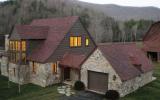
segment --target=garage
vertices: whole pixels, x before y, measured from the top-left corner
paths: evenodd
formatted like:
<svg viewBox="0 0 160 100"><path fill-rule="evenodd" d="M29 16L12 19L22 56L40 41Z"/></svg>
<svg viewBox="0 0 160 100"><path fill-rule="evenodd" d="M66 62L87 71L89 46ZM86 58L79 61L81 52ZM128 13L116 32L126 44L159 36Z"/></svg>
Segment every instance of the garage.
<svg viewBox="0 0 160 100"><path fill-rule="evenodd" d="M108 87L108 74L107 73L103 73L91 71L88 71L88 89L94 91L96 91L100 93L105 93L107 91Z"/></svg>

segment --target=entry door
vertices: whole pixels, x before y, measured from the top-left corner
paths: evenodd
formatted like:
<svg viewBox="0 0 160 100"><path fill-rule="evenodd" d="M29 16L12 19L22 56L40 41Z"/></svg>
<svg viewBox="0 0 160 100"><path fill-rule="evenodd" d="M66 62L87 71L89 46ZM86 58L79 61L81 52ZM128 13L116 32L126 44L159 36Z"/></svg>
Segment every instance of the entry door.
<svg viewBox="0 0 160 100"><path fill-rule="evenodd" d="M64 80L69 80L70 78L70 68L64 68Z"/></svg>
<svg viewBox="0 0 160 100"><path fill-rule="evenodd" d="M108 74L106 73L101 73L92 71L88 71L88 89L91 90L102 93L105 93L107 91L108 87Z"/></svg>

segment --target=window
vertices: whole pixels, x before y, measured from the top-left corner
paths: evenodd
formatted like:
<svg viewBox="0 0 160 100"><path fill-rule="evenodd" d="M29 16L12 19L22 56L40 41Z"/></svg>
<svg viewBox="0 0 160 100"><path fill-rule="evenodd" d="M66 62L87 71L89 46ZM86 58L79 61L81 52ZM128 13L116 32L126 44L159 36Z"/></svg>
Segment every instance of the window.
<svg viewBox="0 0 160 100"><path fill-rule="evenodd" d="M32 63L32 73L35 74L36 74L37 63L33 62Z"/></svg>
<svg viewBox="0 0 160 100"><path fill-rule="evenodd" d="M82 43L81 44L82 40L80 36L73 36L75 37L70 37L70 47L80 47Z"/></svg>
<svg viewBox="0 0 160 100"><path fill-rule="evenodd" d="M85 44L87 46L89 46L89 39L90 38L86 37Z"/></svg>
<svg viewBox="0 0 160 100"><path fill-rule="evenodd" d="M57 63L53 63L52 66L52 72L53 74L57 74L57 70L58 64Z"/></svg>
<svg viewBox="0 0 160 100"><path fill-rule="evenodd" d="M22 41L22 51L26 51L26 41Z"/></svg>
<svg viewBox="0 0 160 100"><path fill-rule="evenodd" d="M16 41L18 40L15 41L11 40L13 41L9 41L9 47L10 53L10 57L9 57L11 62L16 63L18 63L20 61L20 57L21 59L22 63L21 61L22 64L26 64L26 41Z"/></svg>

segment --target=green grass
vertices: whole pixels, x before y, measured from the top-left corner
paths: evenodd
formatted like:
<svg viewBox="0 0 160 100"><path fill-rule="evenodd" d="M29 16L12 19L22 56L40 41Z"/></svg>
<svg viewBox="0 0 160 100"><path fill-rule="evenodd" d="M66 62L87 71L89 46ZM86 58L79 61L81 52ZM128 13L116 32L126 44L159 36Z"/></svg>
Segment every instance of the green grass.
<svg viewBox="0 0 160 100"><path fill-rule="evenodd" d="M57 92L57 87L58 85L51 86L46 88L44 88L31 84L29 84L21 86L21 93L18 93L18 85L10 82L10 88L8 88L8 82L7 78L6 78L2 76L0 76L0 100L58 100L59 96L60 96Z"/></svg>
<svg viewBox="0 0 160 100"><path fill-rule="evenodd" d="M155 69L154 76L157 77L157 80L156 80L149 84L136 91L133 93L132 93L125 97L120 100L160 100L160 64L156 63L155 64Z"/></svg>
<svg viewBox="0 0 160 100"><path fill-rule="evenodd" d="M29 84L21 86L21 91L22 91L19 95L18 90L18 85L13 83L12 82L10 88L8 88L7 82L7 78L0 76L0 100L59 100L59 99L61 95L57 93L57 87L58 85L51 86L46 88L44 88L31 84ZM154 76L158 77L157 78L157 80L149 84L138 90L133 93L130 94L123 98L120 99L123 100L160 100L160 64L155 64L155 71Z"/></svg>

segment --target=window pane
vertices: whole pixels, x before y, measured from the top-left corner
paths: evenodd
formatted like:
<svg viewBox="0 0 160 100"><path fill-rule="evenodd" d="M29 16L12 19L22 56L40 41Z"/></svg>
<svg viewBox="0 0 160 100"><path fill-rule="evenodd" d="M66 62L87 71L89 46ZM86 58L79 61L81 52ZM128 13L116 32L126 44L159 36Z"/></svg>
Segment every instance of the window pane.
<svg viewBox="0 0 160 100"><path fill-rule="evenodd" d="M78 38L76 37L74 37L74 46L78 46Z"/></svg>
<svg viewBox="0 0 160 100"><path fill-rule="evenodd" d="M86 38L86 46L90 45L89 44L89 40L90 39Z"/></svg>
<svg viewBox="0 0 160 100"><path fill-rule="evenodd" d="M12 50L15 50L15 41L13 41L12 46Z"/></svg>
<svg viewBox="0 0 160 100"><path fill-rule="evenodd" d="M52 72L53 74L57 74L57 63L53 63L52 66Z"/></svg>
<svg viewBox="0 0 160 100"><path fill-rule="evenodd" d="M78 46L81 46L81 37L78 37Z"/></svg>
<svg viewBox="0 0 160 100"><path fill-rule="evenodd" d="M22 41L22 51L26 51L26 41Z"/></svg>
<svg viewBox="0 0 160 100"><path fill-rule="evenodd" d="M74 45L74 38L72 37L70 37L70 47L73 47Z"/></svg>
<svg viewBox="0 0 160 100"><path fill-rule="evenodd" d="M18 51L20 51L20 42L18 40Z"/></svg>
<svg viewBox="0 0 160 100"><path fill-rule="evenodd" d="M18 41L15 41L15 48L17 52L18 50Z"/></svg>

